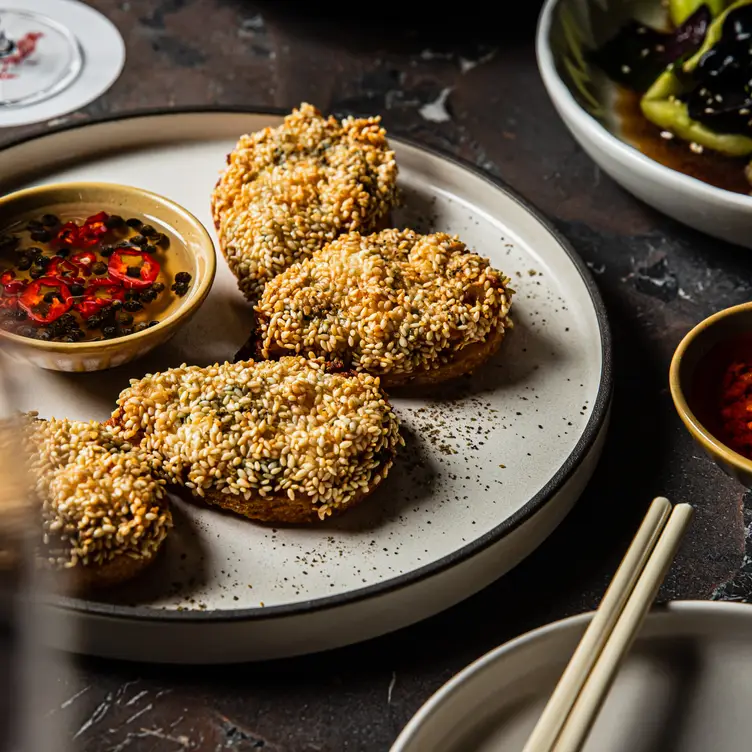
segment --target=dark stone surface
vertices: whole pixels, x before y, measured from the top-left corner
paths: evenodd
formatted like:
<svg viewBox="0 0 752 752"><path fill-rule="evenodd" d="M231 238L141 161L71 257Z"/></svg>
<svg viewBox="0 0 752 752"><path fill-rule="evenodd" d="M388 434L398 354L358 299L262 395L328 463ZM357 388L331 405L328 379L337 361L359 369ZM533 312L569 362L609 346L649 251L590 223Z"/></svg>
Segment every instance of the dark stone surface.
<svg viewBox="0 0 752 752"><path fill-rule="evenodd" d="M504 579L456 608L400 633L326 655L260 665L213 668L160 668L82 659L66 669L57 658L45 656L45 695L38 715L63 724L58 736L67 749L99 751L254 750L309 752L321 750L385 751L412 714L450 676L487 650L531 628L596 606L650 498L659 494L694 503L698 511L690 533L661 593L662 599L719 597L742 600L752 593L749 558L742 567L745 544L742 490L698 452L674 413L666 384L670 355L687 329L711 312L749 299L752 282L752 255L685 229L632 198L599 171L561 125L538 78L533 46L535 2L505 31L470 4L467 14L449 18L407 13L397 29L392 11L382 20L361 20L330 6L324 17L290 2L247 3L236 0L93 1L123 32L129 53L125 71L111 91L84 110L55 122L70 122L146 106L210 104L293 106L304 99L335 113L381 113L389 130L450 151L501 177L551 217L587 261L605 298L614 330L616 389L610 436L597 474L573 513L538 551ZM45 131L48 124L0 132L0 144L23 132Z"/></svg>

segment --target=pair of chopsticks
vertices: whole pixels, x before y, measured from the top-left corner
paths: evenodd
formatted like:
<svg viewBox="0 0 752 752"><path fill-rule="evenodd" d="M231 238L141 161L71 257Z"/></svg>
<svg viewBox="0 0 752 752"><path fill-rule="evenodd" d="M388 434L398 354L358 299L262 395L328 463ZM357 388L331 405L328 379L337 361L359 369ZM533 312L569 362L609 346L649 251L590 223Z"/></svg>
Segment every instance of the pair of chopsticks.
<svg viewBox="0 0 752 752"><path fill-rule="evenodd" d="M645 618L676 553L694 510L687 504L677 504L674 509L666 498L658 497L652 503L644 520L605 594L602 601L558 683L526 745L522 752L579 752L583 746L619 668Z"/></svg>

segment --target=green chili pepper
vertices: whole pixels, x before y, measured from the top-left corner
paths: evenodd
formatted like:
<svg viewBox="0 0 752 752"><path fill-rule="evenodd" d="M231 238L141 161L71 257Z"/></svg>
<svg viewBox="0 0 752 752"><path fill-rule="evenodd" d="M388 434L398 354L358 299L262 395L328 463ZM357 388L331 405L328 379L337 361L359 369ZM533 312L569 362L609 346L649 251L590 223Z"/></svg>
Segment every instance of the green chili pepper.
<svg viewBox="0 0 752 752"><path fill-rule="evenodd" d="M710 11L713 18L717 17L730 4L729 0L669 0L669 12L671 20L676 27L682 24L703 5L706 5Z"/></svg>
<svg viewBox="0 0 752 752"><path fill-rule="evenodd" d="M641 100L641 109L646 118L661 128L671 132L683 140L694 143L732 157L740 157L752 154L752 138L736 134L724 134L716 133L705 126L689 117L687 105L678 98L687 88L675 70L670 68L661 75Z"/></svg>
<svg viewBox="0 0 752 752"><path fill-rule="evenodd" d="M692 86L691 74L697 66L701 58L721 37L723 24L727 15L737 8L752 3L752 0L738 0L724 10L711 24L704 42L699 51L685 62L681 67L670 65L659 77L641 99L641 110L647 119L661 128L671 132L683 140L690 142L732 157L742 157L752 154L752 138L738 134L717 133L689 117L687 105L680 100L680 96L691 90Z"/></svg>

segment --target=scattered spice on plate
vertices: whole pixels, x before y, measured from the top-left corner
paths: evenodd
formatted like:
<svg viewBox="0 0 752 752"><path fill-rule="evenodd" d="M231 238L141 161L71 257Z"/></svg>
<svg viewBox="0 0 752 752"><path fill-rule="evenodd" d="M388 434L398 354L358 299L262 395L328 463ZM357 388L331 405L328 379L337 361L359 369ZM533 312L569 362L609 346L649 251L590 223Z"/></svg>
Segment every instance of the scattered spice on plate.
<svg viewBox="0 0 752 752"><path fill-rule="evenodd" d="M48 213L29 221L19 229L0 234L0 327L22 336L67 342L108 339L142 331L158 323L155 304L171 292L180 297L187 294L192 276L186 271L177 272L171 284L158 257L169 247L169 237L138 218L125 218L100 211L81 222Z"/></svg>

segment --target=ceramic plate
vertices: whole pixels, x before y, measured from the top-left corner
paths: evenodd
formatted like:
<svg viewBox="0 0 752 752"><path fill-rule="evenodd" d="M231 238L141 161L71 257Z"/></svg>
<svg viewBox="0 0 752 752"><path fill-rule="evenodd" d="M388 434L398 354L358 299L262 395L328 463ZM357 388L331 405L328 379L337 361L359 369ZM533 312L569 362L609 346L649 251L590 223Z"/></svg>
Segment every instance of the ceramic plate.
<svg viewBox="0 0 752 752"><path fill-rule="evenodd" d="M593 472L605 431L611 387L609 334L602 302L583 265L562 238L517 196L479 172L419 146L393 138L407 204L394 223L455 233L513 278L515 328L496 358L469 378L429 394L391 397L404 427L406 445L387 481L367 503L328 523L300 528L265 527L213 509L175 500L176 527L163 555L147 577L97 601L53 599L42 607L76 629L75 649L102 655L144 660L207 662L260 659L322 650L375 636L435 614L486 586L531 552L563 518ZM203 111L132 116L61 130L16 144L0 153L0 191L48 182L97 179L134 185L166 195L186 207L210 227L209 194L239 134L280 122L276 114ZM251 313L224 261L220 260L213 290L197 317L166 346L131 365L94 375L28 372L21 408L72 418L106 418L127 379L186 362L205 364L231 359L248 335ZM52 644L66 646L67 629L54 627L47 636Z"/></svg>
<svg viewBox="0 0 752 752"><path fill-rule="evenodd" d="M616 679L582 752L706 752L710 750L749 750L752 734L750 667L752 663L752 609L749 605L693 602L677 602L650 615ZM584 614L546 626L511 641L476 661L440 689L417 713L393 745L393 752L520 752L592 616Z"/></svg>

